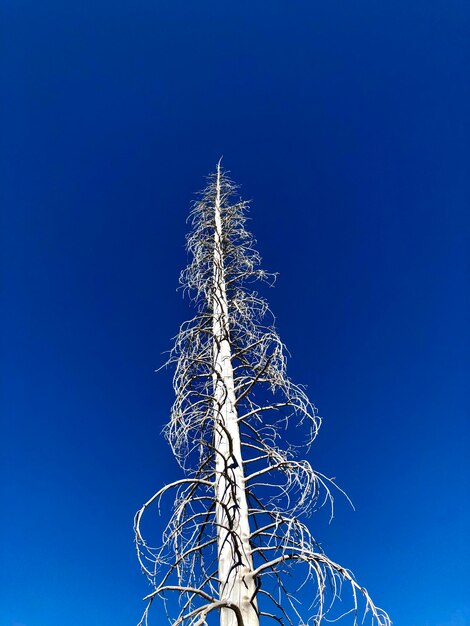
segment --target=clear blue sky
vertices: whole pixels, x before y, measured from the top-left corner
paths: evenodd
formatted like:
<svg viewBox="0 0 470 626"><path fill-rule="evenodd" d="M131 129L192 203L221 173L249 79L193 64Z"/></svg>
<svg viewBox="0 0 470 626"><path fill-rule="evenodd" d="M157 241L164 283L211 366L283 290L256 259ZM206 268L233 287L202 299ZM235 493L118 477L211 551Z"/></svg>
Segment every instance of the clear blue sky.
<svg viewBox="0 0 470 626"><path fill-rule="evenodd" d="M468 626L470 619L468 560L468 417L469 217L470 5L465 0L261 1L98 0L77 2L4 0L2 62L2 331L1 626L129 626L138 621L147 587L133 553L132 514L161 484L181 476L160 434L172 403L171 372L156 373L180 323L192 313L176 289L179 270L185 265L184 238L189 204L220 156L253 203L251 224L267 269L281 273L276 287L268 293L280 333L291 352L290 377L306 385L325 422L309 458L316 469L336 478L355 503L355 513L339 498L335 521L310 520L329 555L352 568L397 626Z"/></svg>

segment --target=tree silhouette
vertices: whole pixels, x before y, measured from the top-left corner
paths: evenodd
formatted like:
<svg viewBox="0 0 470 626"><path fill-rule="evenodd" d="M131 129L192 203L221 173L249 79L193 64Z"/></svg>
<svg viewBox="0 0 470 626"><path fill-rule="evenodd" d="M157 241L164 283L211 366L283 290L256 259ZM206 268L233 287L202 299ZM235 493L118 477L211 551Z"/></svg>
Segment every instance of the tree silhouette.
<svg viewBox="0 0 470 626"><path fill-rule="evenodd" d="M273 622L283 625L314 624L350 616L349 624L355 624L368 614L373 625L390 626L388 615L377 607L347 569L328 558L300 517L332 501L332 481L313 469L306 460L299 459L298 426L303 428L305 446L312 445L322 421L302 389L287 377L285 348L275 329L267 303L253 288L253 283L274 279L261 268L253 237L246 229L247 202L238 199L237 188L219 165L190 213L192 231L187 238L187 248L193 259L180 276L181 286L191 296L197 315L181 326L168 362L175 365L174 386L176 397L165 433L174 454L184 472L185 477L161 488L135 515L135 532L138 560L152 587L140 625L147 622L150 606L157 597L164 599L168 617L174 626L202 626L217 618L221 626L256 626ZM143 536L142 517L152 504L159 506L163 496L174 493L174 507L159 548L152 548ZM337 611L340 594L346 582L351 594L350 607ZM178 595L177 615L170 616L167 601L172 592ZM299 588L307 604L299 601ZM293 441L286 440L296 427Z"/></svg>

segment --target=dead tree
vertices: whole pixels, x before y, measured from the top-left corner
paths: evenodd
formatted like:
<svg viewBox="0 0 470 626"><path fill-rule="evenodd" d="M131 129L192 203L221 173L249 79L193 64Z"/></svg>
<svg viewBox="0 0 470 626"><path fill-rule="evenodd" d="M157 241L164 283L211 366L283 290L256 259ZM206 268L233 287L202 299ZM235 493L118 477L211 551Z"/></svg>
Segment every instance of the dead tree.
<svg viewBox="0 0 470 626"><path fill-rule="evenodd" d="M390 626L388 615L374 605L366 590L359 585L349 571L326 556L300 517L327 502L332 505L331 481L298 457L299 446L286 440L293 427L304 427L307 448L317 436L321 421L316 410L303 391L287 377L285 349L275 329L267 303L251 286L257 281L269 281L273 278L260 268L260 258L254 246L255 241L245 227L247 202L238 199L237 188L219 165L190 213L193 228L187 239L187 248L193 259L181 275L180 282L195 304L196 316L181 326L168 362L175 365L174 386L176 397L165 433L174 454L185 474L183 478L162 488L147 501L134 517L138 560L152 587L140 625L147 622L150 605L158 597L164 600L172 626L203 626L219 614L220 626L256 626L274 621L284 626L299 624L315 625L350 614L350 624L357 624L360 615L370 615L372 625ZM173 491L175 504L159 548L153 548L144 537L143 516L152 505L159 507L162 499ZM345 583L349 588L351 599L350 608L338 612L335 607ZM177 616L170 616L167 600L172 593L178 596ZM299 588L307 604L299 602Z"/></svg>

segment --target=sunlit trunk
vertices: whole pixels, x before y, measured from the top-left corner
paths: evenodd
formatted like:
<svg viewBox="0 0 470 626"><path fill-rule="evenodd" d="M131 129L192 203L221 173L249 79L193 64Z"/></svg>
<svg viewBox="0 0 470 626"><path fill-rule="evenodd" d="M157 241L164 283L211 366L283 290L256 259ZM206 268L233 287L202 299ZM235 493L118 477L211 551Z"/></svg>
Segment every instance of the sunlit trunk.
<svg viewBox="0 0 470 626"><path fill-rule="evenodd" d="M258 626L259 620L255 597L256 586L252 575L253 563L250 551L250 531L244 472L241 451L240 433L237 419L229 330L228 308L223 263L220 182L220 164L217 170L217 190L215 204L214 286L213 300L214 366L214 396L215 430L214 442L216 453L216 513L218 544L218 566L220 586L220 599L232 602L239 608L243 619L244 626ZM235 612L229 609L221 609L220 626L237 626L237 620Z"/></svg>

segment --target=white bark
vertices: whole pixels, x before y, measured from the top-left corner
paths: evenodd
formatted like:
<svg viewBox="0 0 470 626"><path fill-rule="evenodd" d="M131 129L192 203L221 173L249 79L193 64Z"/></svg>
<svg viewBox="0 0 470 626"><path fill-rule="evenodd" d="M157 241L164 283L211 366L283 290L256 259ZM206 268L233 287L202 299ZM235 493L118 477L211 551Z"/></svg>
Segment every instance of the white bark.
<svg viewBox="0 0 470 626"><path fill-rule="evenodd" d="M259 622L256 600L256 584L252 574L253 566L250 544L250 531L244 472L234 384L231 349L229 338L229 322L222 247L223 238L221 218L221 209L220 162L217 169L215 208L213 320L214 390L214 427L215 431L214 444L216 452L216 484L215 488L220 590L220 600L232 603L239 608L244 626L258 626ZM232 609L221 608L220 626L237 626L237 616Z"/></svg>
<svg viewBox="0 0 470 626"><path fill-rule="evenodd" d="M145 597L147 605L139 625L146 624L152 601L178 595L178 616L171 617L175 605L167 606L171 626L208 626L211 613L220 613L220 626L259 626L259 622L288 626L300 624L318 625L340 619L339 599L343 583L348 585L353 600L344 613L351 615L350 625L355 626L369 613L372 626L390 626L388 615L374 604L366 590L357 583L347 569L328 558L300 517L329 502L333 513L332 481L298 457L299 447L289 443L289 433L302 427L307 447L314 441L322 421L302 388L287 377L285 349L273 325L267 303L250 285L270 278L261 268L254 239L245 227L247 203L237 197L237 188L219 166L190 214L193 228L186 241L192 259L179 280L195 304L198 313L181 327L167 363L175 364L174 384L175 400L165 434L186 477L158 490L135 515L136 548L141 568L154 590ZM145 518L152 507L160 509L160 501L172 491L175 499L170 519L157 548L146 540ZM308 600L303 604L296 593L307 583L302 596L310 589ZM290 575L294 566L300 577Z"/></svg>

